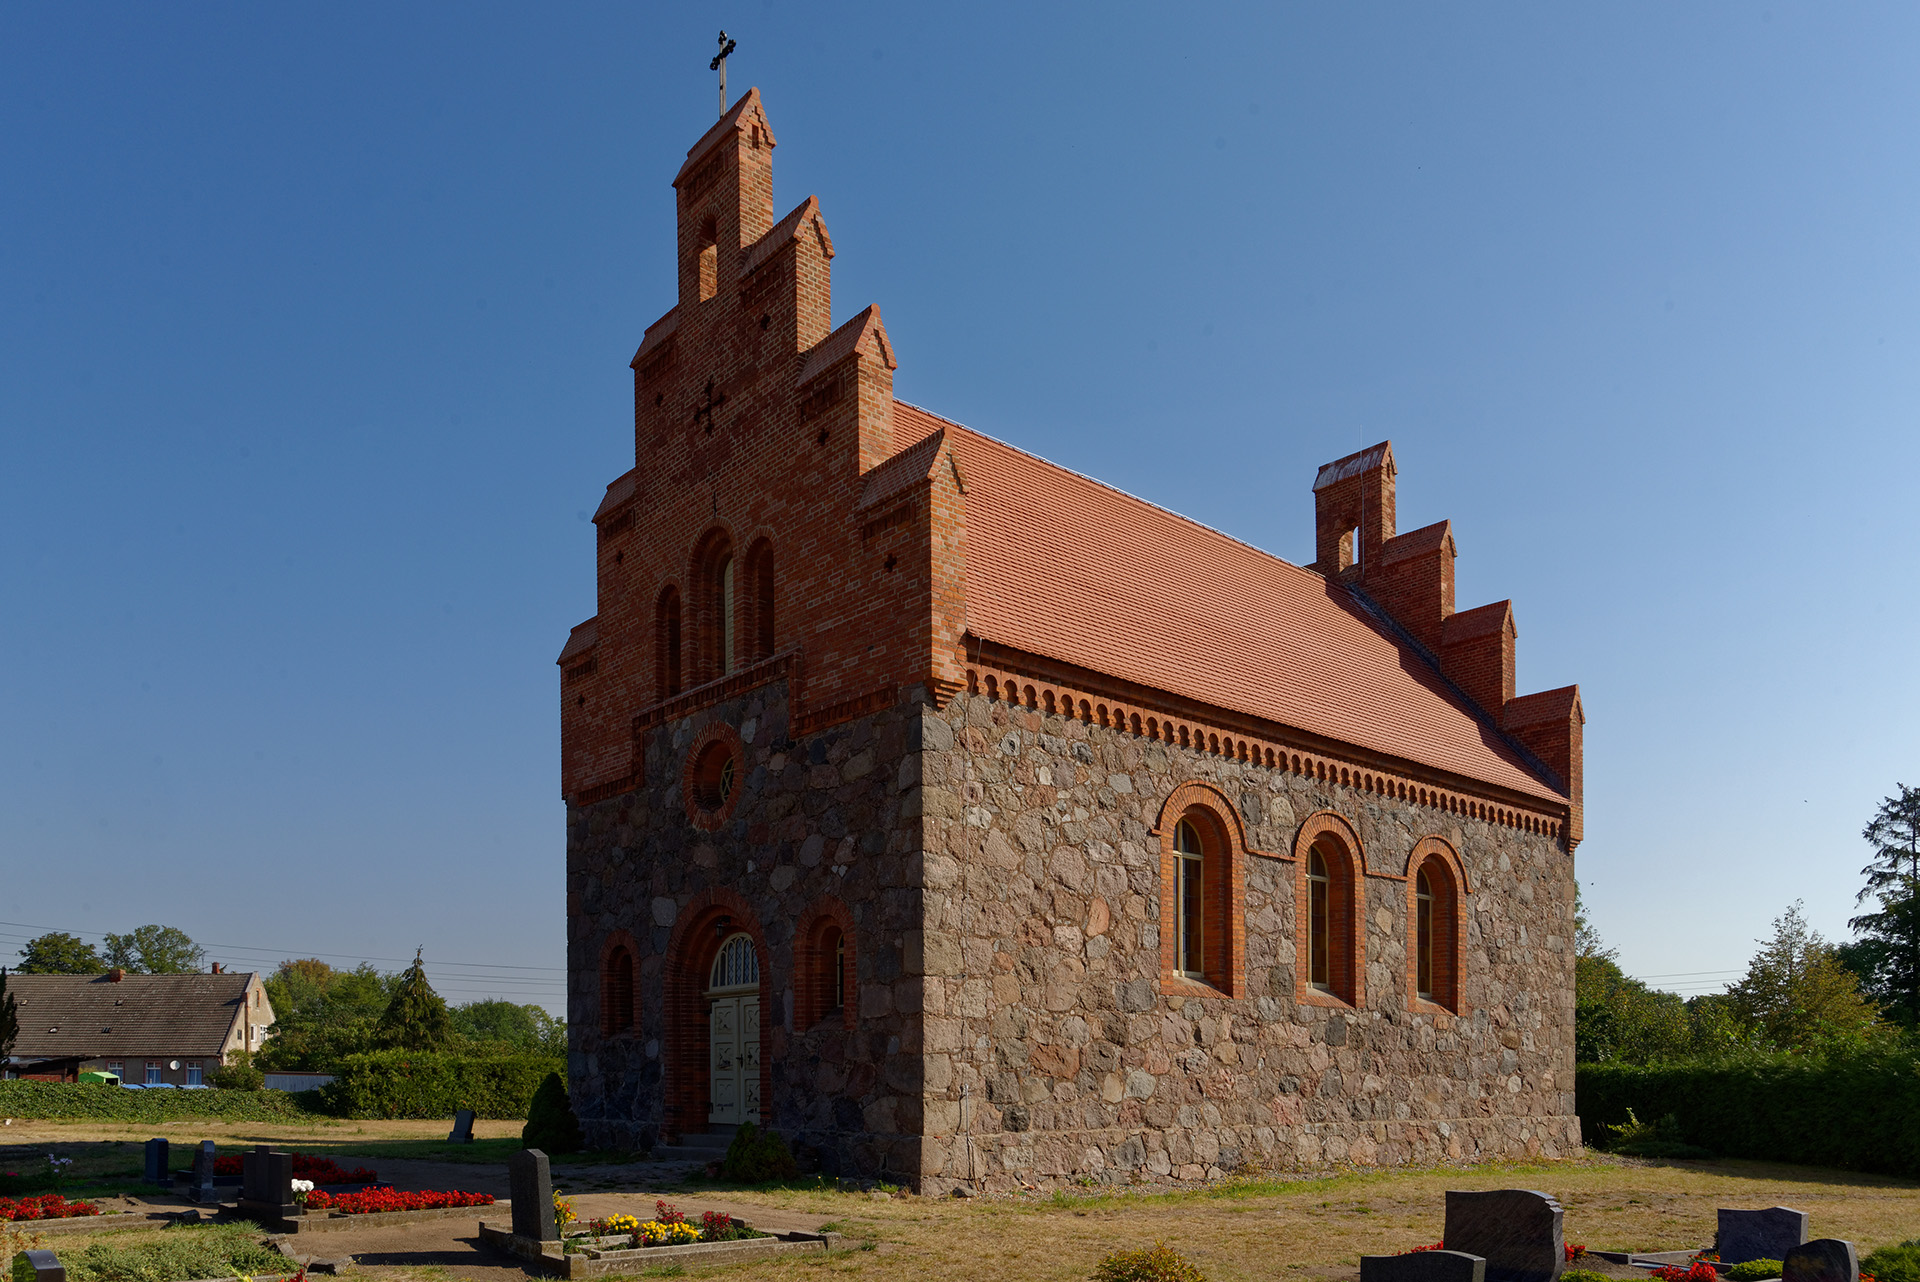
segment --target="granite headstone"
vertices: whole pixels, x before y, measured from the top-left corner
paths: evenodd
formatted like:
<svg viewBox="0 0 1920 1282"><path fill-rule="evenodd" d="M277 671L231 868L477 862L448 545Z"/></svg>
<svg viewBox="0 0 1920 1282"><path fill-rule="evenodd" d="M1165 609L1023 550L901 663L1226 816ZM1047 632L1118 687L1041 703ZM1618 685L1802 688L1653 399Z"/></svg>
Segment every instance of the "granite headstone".
<svg viewBox="0 0 1920 1282"><path fill-rule="evenodd" d="M1859 1267L1854 1245L1848 1241L1833 1239L1819 1239L1793 1247L1783 1257L1782 1282L1859 1282Z"/></svg>
<svg viewBox="0 0 1920 1282"><path fill-rule="evenodd" d="M172 1179L170 1169L170 1142L164 1138L152 1138L145 1143L145 1164L143 1178L146 1183L166 1187L171 1185Z"/></svg>
<svg viewBox="0 0 1920 1282"><path fill-rule="evenodd" d="M1808 1213L1778 1206L1761 1210L1719 1209L1718 1214L1718 1231L1715 1249L1722 1263L1736 1264L1758 1259L1784 1260L1788 1251L1808 1241Z"/></svg>
<svg viewBox="0 0 1920 1282"><path fill-rule="evenodd" d="M1485 1260L1485 1282L1556 1282L1564 1268L1563 1211L1557 1200L1536 1191L1512 1189L1482 1192L1447 1191L1444 1238L1447 1250L1478 1256Z"/></svg>
<svg viewBox="0 0 1920 1282"><path fill-rule="evenodd" d="M1485 1282L1486 1262L1484 1258L1455 1250L1431 1250L1384 1256L1362 1256L1360 1263L1360 1282Z"/></svg>
<svg viewBox="0 0 1920 1282"><path fill-rule="evenodd" d="M38 1249L23 1252L27 1266L31 1271L34 1282L66 1282L66 1271L53 1251Z"/></svg>
<svg viewBox="0 0 1920 1282"><path fill-rule="evenodd" d="M528 1148L514 1154L508 1159L513 1236L543 1242L559 1240L560 1235L556 1223L548 1157L542 1150Z"/></svg>
<svg viewBox="0 0 1920 1282"><path fill-rule="evenodd" d="M456 1110L453 1129L448 1136L449 1143L464 1144L473 1143L472 1131L475 1118L475 1111L468 1109Z"/></svg>
<svg viewBox="0 0 1920 1282"><path fill-rule="evenodd" d="M213 1141L208 1140L201 1143L194 1155L190 1179L189 1199L199 1203L215 1203L219 1201L214 1185L216 1154L216 1147Z"/></svg>
<svg viewBox="0 0 1920 1282"><path fill-rule="evenodd" d="M242 1212L258 1218L281 1218L301 1214L301 1209L294 1199L292 1189L292 1159L289 1153L273 1150L263 1143L242 1157L243 1181L240 1208Z"/></svg>

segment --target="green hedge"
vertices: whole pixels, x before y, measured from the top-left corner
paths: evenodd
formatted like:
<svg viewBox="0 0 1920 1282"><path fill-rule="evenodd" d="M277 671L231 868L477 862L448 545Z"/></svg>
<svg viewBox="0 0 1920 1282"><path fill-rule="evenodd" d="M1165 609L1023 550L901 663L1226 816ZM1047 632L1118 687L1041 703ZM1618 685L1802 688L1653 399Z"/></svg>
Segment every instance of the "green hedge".
<svg viewBox="0 0 1920 1282"><path fill-rule="evenodd" d="M1878 1052L1824 1057L1786 1055L1725 1063L1701 1062L1657 1065L1582 1064L1576 1072L1576 1104L1588 1143L1604 1146L1606 1126L1626 1122L1629 1108L1645 1124L1672 1116L1684 1141L1723 1155L1907 1176L1920 1175L1920 1063L1912 1053Z"/></svg>
<svg viewBox="0 0 1920 1282"><path fill-rule="evenodd" d="M480 1058L443 1053L391 1051L346 1056L335 1065L336 1080L316 1090L323 1108L336 1116L362 1118L450 1118L458 1109L469 1108L482 1118L523 1119L535 1092L549 1073L565 1074L564 1060L554 1057L527 1055Z"/></svg>
<svg viewBox="0 0 1920 1282"><path fill-rule="evenodd" d="M0 1082L0 1114L26 1119L90 1119L138 1122L208 1119L244 1121L269 1121L312 1118L312 1093L295 1095L280 1091L164 1090L131 1090L111 1085L9 1080Z"/></svg>

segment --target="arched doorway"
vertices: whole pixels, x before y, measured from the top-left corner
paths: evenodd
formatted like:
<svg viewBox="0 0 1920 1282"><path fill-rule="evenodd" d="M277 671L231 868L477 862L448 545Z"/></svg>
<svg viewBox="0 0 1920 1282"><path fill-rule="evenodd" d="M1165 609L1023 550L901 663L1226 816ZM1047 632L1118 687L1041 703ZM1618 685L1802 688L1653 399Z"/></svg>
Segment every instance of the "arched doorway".
<svg viewBox="0 0 1920 1282"><path fill-rule="evenodd" d="M759 963L752 937L743 931L727 937L715 957L704 996L709 1011L709 1126L722 1126L761 1121L761 1027Z"/></svg>

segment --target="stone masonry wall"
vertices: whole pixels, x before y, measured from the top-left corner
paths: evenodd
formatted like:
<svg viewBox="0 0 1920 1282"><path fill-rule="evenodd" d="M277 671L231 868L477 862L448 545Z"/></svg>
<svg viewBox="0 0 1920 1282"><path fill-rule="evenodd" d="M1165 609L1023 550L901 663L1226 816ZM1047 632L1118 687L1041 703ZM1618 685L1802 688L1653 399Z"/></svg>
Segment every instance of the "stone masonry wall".
<svg viewBox="0 0 1920 1282"><path fill-rule="evenodd" d="M911 1176L920 1163L919 980L902 976L903 945L922 912L907 868L920 837L912 790L920 713L907 705L816 732L797 744L788 739L788 690L779 682L665 725L647 737L644 782L637 791L567 812L572 1102L591 1145L628 1149L646 1148L673 1130L666 1106L675 1078L698 1081L698 1099L705 1100L705 1031L693 1014L699 1052L668 1061L667 1005L674 967L705 969L717 946L717 930L688 931L681 917L716 898L747 906L724 930L751 929L761 937L762 1010L771 1080L762 1119L788 1137L803 1160L831 1173ZM855 1029L835 1019L795 1030L795 934L809 913L830 895L844 903L852 919L859 1008ZM687 820L681 784L689 750L714 722L738 731L744 760L733 809L718 831L702 831ZM600 966L605 944L623 930L637 952L634 1031L615 1038L601 1035ZM692 992L704 987L703 974L690 976Z"/></svg>
<svg viewBox="0 0 1920 1282"><path fill-rule="evenodd" d="M1214 1176L1237 1169L1389 1164L1571 1154L1580 1145L1573 1101L1573 861L1552 839L973 696L924 714L926 1120L921 1189L937 1193L962 1182L991 1189L1085 1177L1114 1182ZM1364 844L1365 994L1358 1010L1295 1002L1294 863L1254 853L1246 858L1244 997L1162 994L1159 811L1176 786L1195 779L1213 785L1236 805L1251 849L1289 856L1301 821L1322 808L1345 817ZM1430 835L1449 841L1468 867L1460 1015L1407 1009L1407 883L1371 874L1404 874L1413 844Z"/></svg>

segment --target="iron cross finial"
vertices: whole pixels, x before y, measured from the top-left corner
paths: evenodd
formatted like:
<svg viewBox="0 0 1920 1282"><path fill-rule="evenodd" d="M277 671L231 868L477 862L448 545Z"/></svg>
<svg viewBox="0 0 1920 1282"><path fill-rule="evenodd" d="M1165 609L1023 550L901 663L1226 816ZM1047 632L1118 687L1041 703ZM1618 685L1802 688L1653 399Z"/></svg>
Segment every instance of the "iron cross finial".
<svg viewBox="0 0 1920 1282"><path fill-rule="evenodd" d="M719 50L710 63L710 69L718 72L719 99L718 110L719 117L724 117L727 106L726 77L726 59L737 47L737 42L729 37L725 31L721 30L718 37Z"/></svg>

